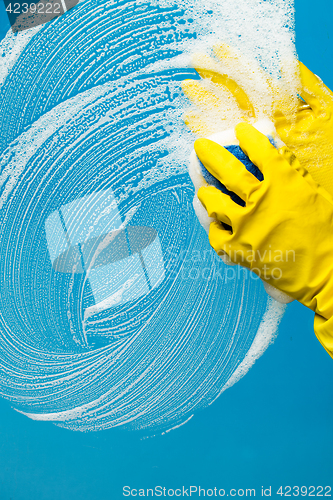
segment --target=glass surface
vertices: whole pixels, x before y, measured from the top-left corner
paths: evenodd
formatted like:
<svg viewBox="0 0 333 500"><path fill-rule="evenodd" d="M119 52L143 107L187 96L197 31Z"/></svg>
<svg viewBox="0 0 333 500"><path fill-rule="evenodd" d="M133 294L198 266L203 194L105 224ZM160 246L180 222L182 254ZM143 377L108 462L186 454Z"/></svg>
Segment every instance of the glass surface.
<svg viewBox="0 0 333 500"><path fill-rule="evenodd" d="M173 140L171 122L183 127L181 117L177 117L178 101L173 102L173 83L195 75L191 68L162 71L155 94L164 98L156 113L156 100L141 95L155 78L145 74L137 81L132 79L133 66L151 61L141 53L126 66L123 59L112 59L113 69L103 62L103 51L97 52L106 37L110 41L108 51L112 54L116 25L121 30L125 19L133 18L135 27L144 31L162 21L175 26L171 12L152 12L150 19L137 17L122 4L122 17L116 22L101 10L101 17L109 23L100 37L80 28L80 22L89 25L89 16L83 4L76 19L74 8L57 32L46 40L50 27L44 27L35 37L32 51L25 49L1 95L1 150L16 140L12 153L20 171L2 208L1 263L1 394L12 402L1 401L1 485L4 498L33 499L122 498L122 487L127 484L137 487L195 485L237 488L256 487L259 497L262 486L273 486L272 498L280 485L317 485L331 482L332 458L332 362L313 335L313 314L298 304L290 305L280 327L279 337L243 379L185 425L172 432L146 440L139 439L185 422L198 409L213 401L247 355L267 306L267 298L259 282L250 281L245 271L229 280L224 266L212 252L191 208L193 190L184 165L169 163L169 148ZM156 235L152 248L139 241L142 257L135 251L134 274L140 274L140 293L133 298L128 287L125 300L96 311L89 309L97 304L85 266L106 234L112 236L120 224L87 240L81 218L75 219L72 234L81 233L71 252L54 264L71 246L66 236L65 206L109 190L114 193L121 222L127 221L113 254L111 246L92 273L112 263L120 267L125 255L129 228L143 228L143 239ZM317 5L305 0L296 3L297 47L300 58L332 88L330 24L332 5L328 2ZM97 430L114 425L147 429L132 433L116 429L95 433L72 433L48 423L35 422L14 411L14 407L71 428ZM169 56L168 37L160 37L158 58ZM108 89L94 92L94 88L124 77L121 91L110 84ZM31 130L31 139L19 149L18 136ZM199 271L208 268L216 277L208 281ZM165 127L164 109L171 109L172 117ZM152 170L148 182L137 185ZM79 407L71 415L58 413ZM57 106L65 101L66 105L53 114ZM45 116L45 121L33 126L36 121ZM103 288L104 277L96 283ZM74 25L75 37L69 36ZM169 133L172 140L163 142Z"/></svg>

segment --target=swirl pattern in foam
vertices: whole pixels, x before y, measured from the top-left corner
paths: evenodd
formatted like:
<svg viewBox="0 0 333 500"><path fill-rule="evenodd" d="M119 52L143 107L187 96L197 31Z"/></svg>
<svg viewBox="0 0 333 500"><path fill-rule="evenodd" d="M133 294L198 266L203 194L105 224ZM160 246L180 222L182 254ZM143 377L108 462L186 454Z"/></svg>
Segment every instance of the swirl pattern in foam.
<svg viewBox="0 0 333 500"><path fill-rule="evenodd" d="M209 404L243 375L273 339L284 308L267 298L261 284L242 270L230 278L228 269L210 248L192 208L193 189L185 166L194 140L181 120L185 104L178 84L183 78L196 78L195 70L179 64L181 54L197 36L191 19L178 7L119 2L84 2L43 28L5 40L8 57L0 95L1 144L0 177L1 258L0 335L0 392L16 409L37 420L49 420L74 430L100 430L117 426L166 429L188 420L194 411Z"/></svg>

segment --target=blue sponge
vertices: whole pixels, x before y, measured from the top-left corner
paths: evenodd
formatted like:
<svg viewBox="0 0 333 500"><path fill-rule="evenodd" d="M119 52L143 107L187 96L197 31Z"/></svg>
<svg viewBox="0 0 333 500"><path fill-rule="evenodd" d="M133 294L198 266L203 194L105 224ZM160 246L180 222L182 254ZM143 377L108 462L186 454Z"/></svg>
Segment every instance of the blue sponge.
<svg viewBox="0 0 333 500"><path fill-rule="evenodd" d="M235 156L238 160L242 162L248 171L252 173L259 181L263 181L263 175L257 166L253 164L250 160L238 145L231 145L229 146L225 146L225 150L226 149ZM220 190L224 193L229 195L234 202L244 207L245 202L237 195L229 190L207 170L201 162L199 161L202 173L203 176L208 184L214 186Z"/></svg>

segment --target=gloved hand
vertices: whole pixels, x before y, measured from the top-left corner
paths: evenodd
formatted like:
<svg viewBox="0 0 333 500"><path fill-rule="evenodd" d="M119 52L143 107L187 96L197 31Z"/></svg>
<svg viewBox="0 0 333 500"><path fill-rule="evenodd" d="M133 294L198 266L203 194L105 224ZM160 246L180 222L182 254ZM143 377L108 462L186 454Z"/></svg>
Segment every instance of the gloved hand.
<svg viewBox="0 0 333 500"><path fill-rule="evenodd" d="M185 121L194 133L206 137L225 129L240 121L253 122L264 116L271 118L281 139L295 154L303 167L309 171L314 179L333 196L333 93L324 85L322 81L303 65L297 61L284 67L282 71L284 77L278 82L267 74L253 61L249 61L226 45L222 44L214 47L216 60L201 54L194 56L194 67L202 78L200 81L186 80L182 83L183 90L190 100L195 104L196 108L187 114ZM299 93L302 98L295 99L289 94L287 81L295 81L295 88L300 83ZM228 121L231 115L235 123Z"/></svg>
<svg viewBox="0 0 333 500"><path fill-rule="evenodd" d="M230 197L213 186L201 187L198 192L198 197L207 210L209 216L218 219L210 224L209 237L211 246L218 252L223 251L227 253L232 261L251 269L265 281L296 299L316 313L315 322L315 330L318 338L333 358L333 198L319 185L313 179L291 151L286 146L276 150L266 137L249 124L241 123L236 128L236 135L242 150L261 171L264 177L263 182L257 179L229 152L221 146L207 139L198 139L195 143L196 154L207 170L231 191L235 192L246 203L243 207L233 202ZM223 224L231 225L232 231L225 228Z"/></svg>

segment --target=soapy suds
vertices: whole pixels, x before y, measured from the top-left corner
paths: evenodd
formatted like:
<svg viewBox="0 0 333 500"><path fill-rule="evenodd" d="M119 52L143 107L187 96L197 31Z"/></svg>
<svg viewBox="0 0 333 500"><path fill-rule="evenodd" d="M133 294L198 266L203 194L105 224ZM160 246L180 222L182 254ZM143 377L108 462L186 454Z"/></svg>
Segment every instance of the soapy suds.
<svg viewBox="0 0 333 500"><path fill-rule="evenodd" d="M121 425L137 429L174 429L190 418L195 410L211 404L220 394L243 376L273 340L285 307L268 298L260 282L250 279L248 271L241 269L235 279L228 279L226 267L211 249L192 208L193 188L186 169L194 138L183 122L183 112L190 106L179 85L183 79L200 79L189 61L194 52L210 53L213 41L227 42L277 77L281 61L291 61L294 54L293 10L292 1L222 0L218 3L196 2L175 5L164 0L163 3L86 1L47 25L6 37L2 44L0 106L1 134L0 143L1 256L0 337L0 392L19 411L36 420L48 420L75 431L100 430ZM272 97L263 77L257 76L247 90L259 115L269 114ZM238 117L230 96L225 96L230 105L225 129ZM297 84L292 78L283 82L295 96ZM105 193L111 193L110 210L105 210Z"/></svg>

